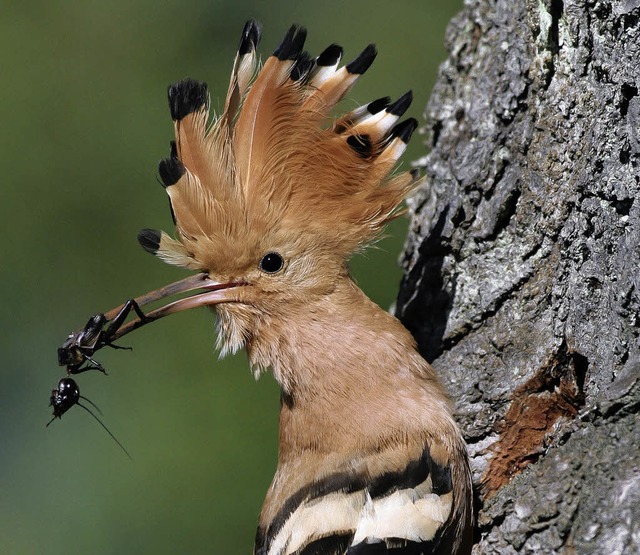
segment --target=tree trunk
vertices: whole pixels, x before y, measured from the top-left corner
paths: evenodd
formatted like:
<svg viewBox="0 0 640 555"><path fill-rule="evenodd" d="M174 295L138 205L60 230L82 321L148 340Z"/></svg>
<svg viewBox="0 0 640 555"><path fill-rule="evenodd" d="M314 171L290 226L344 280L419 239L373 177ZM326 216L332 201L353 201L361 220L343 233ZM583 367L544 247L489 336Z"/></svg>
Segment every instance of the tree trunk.
<svg viewBox="0 0 640 555"><path fill-rule="evenodd" d="M415 336L425 357L433 363L456 402L459 421L468 442L477 492L477 528L475 554L546 553L584 553L613 554L640 553L640 344L639 340L640 274L640 156L640 0L466 0L466 9L451 22L447 34L448 54L426 111L429 154L419 162L426 172L426 184L411 202L412 224L403 259L405 274L397 305L397 314Z"/></svg>

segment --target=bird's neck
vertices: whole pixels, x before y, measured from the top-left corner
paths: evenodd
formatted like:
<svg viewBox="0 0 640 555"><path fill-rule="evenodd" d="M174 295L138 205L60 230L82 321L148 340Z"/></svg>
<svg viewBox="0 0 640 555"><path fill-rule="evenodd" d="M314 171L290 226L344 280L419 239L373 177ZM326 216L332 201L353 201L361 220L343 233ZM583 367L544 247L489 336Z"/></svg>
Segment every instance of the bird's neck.
<svg viewBox="0 0 640 555"><path fill-rule="evenodd" d="M283 312L270 317L260 316L260 320L253 323L251 336L246 346L252 366L263 369L270 368L285 394L301 400L320 395L331 395L331 390L323 391L321 385L330 383L344 387L360 378L388 370L383 370L399 352L404 356L416 350L414 340L398 320L380 308L367 297L350 278L344 276L331 292L297 306L290 306ZM372 367L364 368L361 363L379 361Z"/></svg>
<svg viewBox="0 0 640 555"><path fill-rule="evenodd" d="M417 352L413 338L397 319L377 306L349 279L343 279L331 293L306 306L304 311L292 312L289 318L264 322L247 346L251 363L270 367L282 389L281 430L281 451L298 452L311 446L329 452L345 449L354 441L374 447L380 437L411 433L413 427L420 436L425 429L437 430L454 426L448 400L437 381L433 369Z"/></svg>
<svg viewBox="0 0 640 555"><path fill-rule="evenodd" d="M360 477L401 475L411 461L419 459L427 447L431 458L444 467L463 456L464 445L453 419L448 400L436 379L432 368L417 352L413 338L398 320L372 303L352 281L346 280L329 295L308 307L304 314L296 314L279 330L271 323L255 335L248 349L254 363L269 364L282 388L282 398L279 425L278 467L264 504L260 521L262 530L267 530L285 508L312 484L332 476L348 476L357 481ZM265 333L274 346L259 342Z"/></svg>

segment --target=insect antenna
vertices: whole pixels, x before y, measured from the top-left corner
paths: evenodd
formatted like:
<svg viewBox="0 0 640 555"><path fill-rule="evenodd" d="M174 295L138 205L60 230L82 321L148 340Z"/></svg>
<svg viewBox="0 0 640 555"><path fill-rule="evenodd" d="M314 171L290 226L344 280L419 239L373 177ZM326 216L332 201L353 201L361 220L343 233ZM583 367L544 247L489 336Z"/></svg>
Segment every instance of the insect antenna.
<svg viewBox="0 0 640 555"><path fill-rule="evenodd" d="M103 416L103 414L100 408L88 398L81 395L79 395L79 398L82 399L87 402L94 408L95 408L100 415Z"/></svg>
<svg viewBox="0 0 640 555"><path fill-rule="evenodd" d="M79 402L75 403L81 407L91 415L105 430L118 445L132 462L133 460L130 454L120 442L102 421L87 407ZM90 403L94 407L102 414L97 406L92 402L84 396L79 396L84 400Z"/></svg>

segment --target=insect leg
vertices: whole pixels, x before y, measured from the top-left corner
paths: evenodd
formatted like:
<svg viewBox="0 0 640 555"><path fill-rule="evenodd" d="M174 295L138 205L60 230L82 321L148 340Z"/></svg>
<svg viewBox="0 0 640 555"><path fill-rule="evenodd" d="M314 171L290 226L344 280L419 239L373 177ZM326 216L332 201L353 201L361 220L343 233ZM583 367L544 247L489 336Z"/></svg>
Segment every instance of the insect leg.
<svg viewBox="0 0 640 555"><path fill-rule="evenodd" d="M133 309L143 323L147 320L147 318L140 308L137 302L133 299L129 299L125 303L104 332L108 344L108 340L114 336L123 324L132 309Z"/></svg>
<svg viewBox="0 0 640 555"><path fill-rule="evenodd" d="M86 366L78 365L71 365L67 366L67 374L77 374L85 372L93 369L98 370L106 375L108 375L104 367L100 363L95 360L89 355L83 353L84 360L90 362L91 364Z"/></svg>
<svg viewBox="0 0 640 555"><path fill-rule="evenodd" d="M141 326L151 320L144 314L137 302L133 299L128 299L110 323L106 330L103 331L100 341L101 347L106 345L115 349L131 350L131 347L125 347L113 344L112 342L114 339L116 334L122 326L133 308L139 320Z"/></svg>

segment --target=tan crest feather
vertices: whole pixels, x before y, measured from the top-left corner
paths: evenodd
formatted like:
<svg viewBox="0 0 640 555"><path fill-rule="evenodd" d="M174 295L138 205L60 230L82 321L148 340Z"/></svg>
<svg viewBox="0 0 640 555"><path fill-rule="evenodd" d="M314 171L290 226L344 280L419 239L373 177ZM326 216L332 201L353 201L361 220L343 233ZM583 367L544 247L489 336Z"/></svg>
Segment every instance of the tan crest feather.
<svg viewBox="0 0 640 555"><path fill-rule="evenodd" d="M170 157L160 162L159 173L169 195L180 240L188 253L184 266L192 265L190 256L197 257L206 238L207 245L223 237L260 238L279 231L315 236L338 254L346 257L376 236L384 225L397 213L397 209L415 185L415 179L408 173L388 178L418 124L413 118L397 123L413 99L410 91L392 103L385 97L358 108L327 124L329 113L373 62L377 54L375 46L371 44L349 64L339 67L343 49L334 43L313 60L303 49L307 30L295 25L290 28L283 40L250 83L255 73L260 26L251 20L245 26L235 60L223 113L209 126L209 96L206 84L186 79L169 88L169 100L176 138ZM175 256L159 250L157 254L170 263L178 263L183 255L174 245L166 246Z"/></svg>
<svg viewBox="0 0 640 555"><path fill-rule="evenodd" d="M245 25L235 59L230 82L223 113L221 117L223 124L227 126L230 135L233 130L234 121L240 107L242 100L255 73L257 61L256 49L260 39L261 33L261 27L255 20L249 20Z"/></svg>

